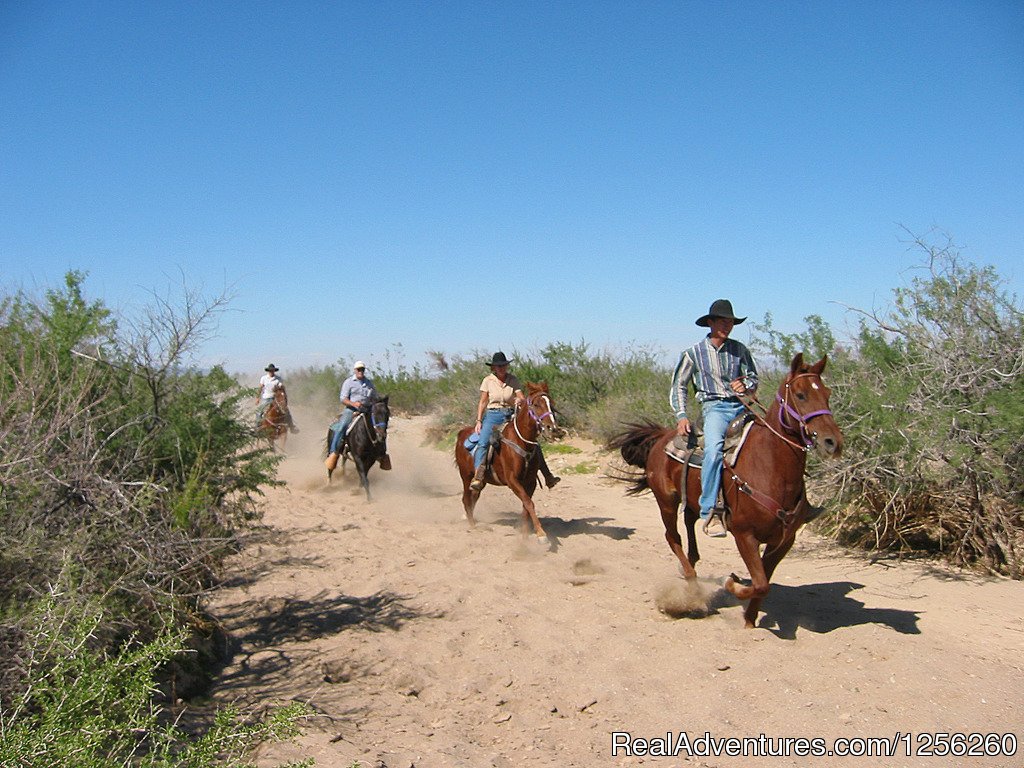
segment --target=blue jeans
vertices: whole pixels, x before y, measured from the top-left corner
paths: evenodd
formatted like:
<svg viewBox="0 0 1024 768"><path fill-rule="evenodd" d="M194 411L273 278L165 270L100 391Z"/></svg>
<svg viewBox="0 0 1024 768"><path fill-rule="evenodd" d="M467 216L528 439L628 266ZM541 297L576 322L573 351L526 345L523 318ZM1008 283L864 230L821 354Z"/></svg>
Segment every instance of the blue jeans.
<svg viewBox="0 0 1024 768"><path fill-rule="evenodd" d="M511 408L492 409L488 407L484 414L479 435L479 441L474 456L474 469L479 468L486 456L491 434L494 429L510 419L514 412Z"/></svg>
<svg viewBox="0 0 1024 768"><path fill-rule="evenodd" d="M726 431L730 422L745 409L740 402L720 400L703 402L702 407L704 419L704 454L701 473L702 492L700 498L700 515L702 519L707 519L716 505L721 484L723 465L723 447Z"/></svg>
<svg viewBox="0 0 1024 768"><path fill-rule="evenodd" d="M339 452L340 446L355 415L356 411L346 407L340 416L337 422L331 425L332 435L331 444L329 450L330 454Z"/></svg>

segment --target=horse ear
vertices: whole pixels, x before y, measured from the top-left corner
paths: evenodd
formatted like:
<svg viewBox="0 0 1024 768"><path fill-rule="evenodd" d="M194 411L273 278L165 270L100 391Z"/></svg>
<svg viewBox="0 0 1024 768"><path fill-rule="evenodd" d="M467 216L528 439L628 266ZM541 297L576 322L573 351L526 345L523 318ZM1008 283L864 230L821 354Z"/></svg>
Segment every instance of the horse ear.
<svg viewBox="0 0 1024 768"><path fill-rule="evenodd" d="M388 404L389 399L389 395L385 395L381 401L382 402L386 405Z"/></svg>
<svg viewBox="0 0 1024 768"><path fill-rule="evenodd" d="M810 372L820 376L826 366L827 360L827 353L820 360L811 367Z"/></svg>
<svg viewBox="0 0 1024 768"><path fill-rule="evenodd" d="M795 375L804 367L803 355L802 352L796 354L791 364L791 373Z"/></svg>

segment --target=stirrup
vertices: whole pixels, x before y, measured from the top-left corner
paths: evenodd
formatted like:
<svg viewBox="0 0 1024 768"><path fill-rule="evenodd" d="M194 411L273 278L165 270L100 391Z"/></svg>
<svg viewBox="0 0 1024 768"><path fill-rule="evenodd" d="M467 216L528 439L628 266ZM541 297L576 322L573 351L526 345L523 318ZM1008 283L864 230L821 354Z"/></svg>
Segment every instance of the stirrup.
<svg viewBox="0 0 1024 768"><path fill-rule="evenodd" d="M726 536L728 529L725 522L724 510L717 507L703 520L702 531L708 536L714 538L721 538ZM711 525L714 520L714 526Z"/></svg>

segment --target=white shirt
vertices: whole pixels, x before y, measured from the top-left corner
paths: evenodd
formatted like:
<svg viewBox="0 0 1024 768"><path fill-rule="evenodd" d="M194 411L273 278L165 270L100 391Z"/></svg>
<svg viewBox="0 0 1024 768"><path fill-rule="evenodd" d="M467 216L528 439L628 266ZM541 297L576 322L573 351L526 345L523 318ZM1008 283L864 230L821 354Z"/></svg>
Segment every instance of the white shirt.
<svg viewBox="0 0 1024 768"><path fill-rule="evenodd" d="M274 374L268 373L262 376L259 382L261 389L261 399L273 399L275 391L283 385L283 381Z"/></svg>

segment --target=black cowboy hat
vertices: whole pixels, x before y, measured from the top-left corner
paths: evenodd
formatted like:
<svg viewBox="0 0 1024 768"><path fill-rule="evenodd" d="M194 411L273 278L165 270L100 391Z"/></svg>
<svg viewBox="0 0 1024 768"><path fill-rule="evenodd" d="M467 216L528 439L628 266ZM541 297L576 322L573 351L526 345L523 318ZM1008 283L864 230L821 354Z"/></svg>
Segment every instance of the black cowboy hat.
<svg viewBox="0 0 1024 768"><path fill-rule="evenodd" d="M486 364L491 367L498 366L508 366L513 360L507 359L503 351L499 351L494 353L491 360Z"/></svg>
<svg viewBox="0 0 1024 768"><path fill-rule="evenodd" d="M743 323L747 317L736 317L733 312L733 308L731 302L726 299L718 299L712 303L708 313L696 320L696 326L709 327L711 318L721 318L733 320L737 325Z"/></svg>
<svg viewBox="0 0 1024 768"><path fill-rule="evenodd" d="M271 363L263 370L270 372L275 372L279 370L273 363Z"/></svg>

